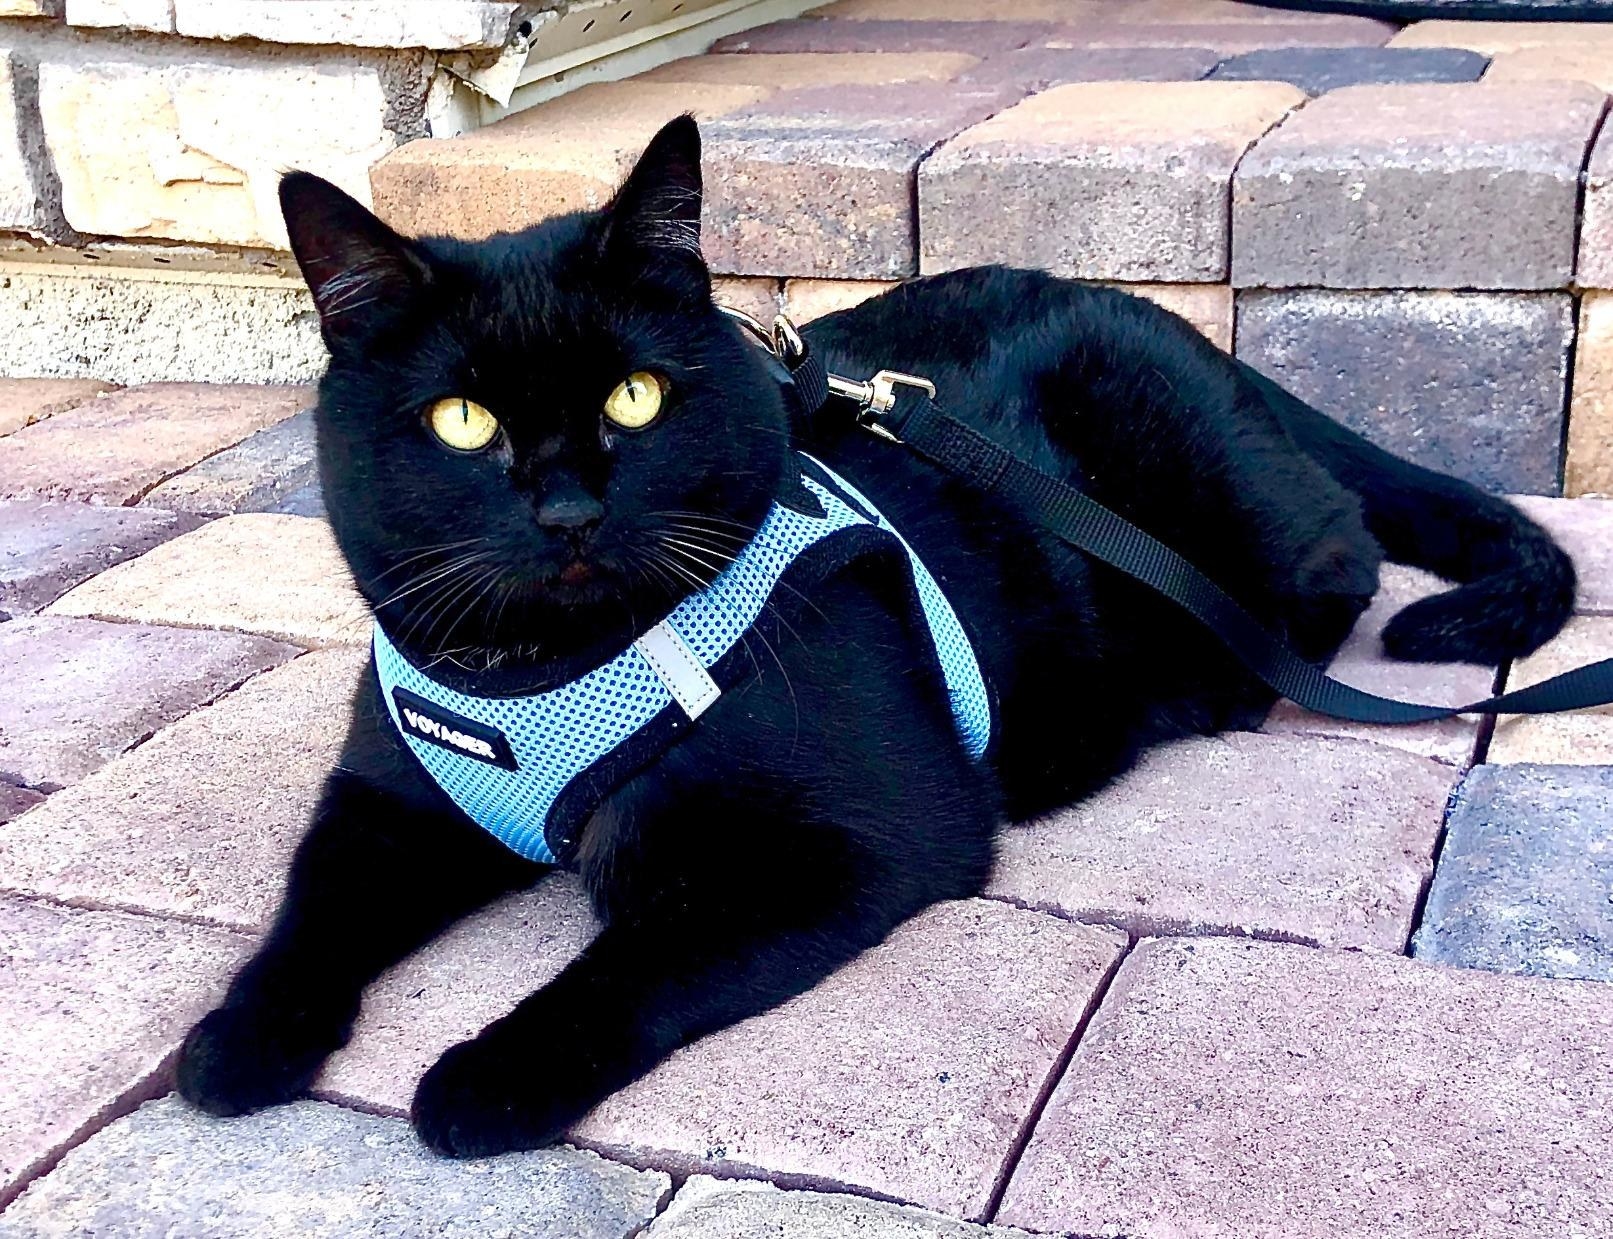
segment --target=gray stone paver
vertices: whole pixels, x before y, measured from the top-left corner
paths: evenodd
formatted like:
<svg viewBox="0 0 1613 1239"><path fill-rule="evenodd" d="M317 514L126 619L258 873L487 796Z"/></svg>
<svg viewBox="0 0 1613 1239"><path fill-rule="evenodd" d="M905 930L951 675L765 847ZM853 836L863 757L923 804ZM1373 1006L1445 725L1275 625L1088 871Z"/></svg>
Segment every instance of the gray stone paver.
<svg viewBox="0 0 1613 1239"><path fill-rule="evenodd" d="M1515 500L1524 512L1548 530L1570 555L1576 568L1578 587L1575 607L1576 613L1590 615L1613 615L1613 501L1593 499L1570 500L1537 496L1520 496Z"/></svg>
<svg viewBox="0 0 1613 1239"><path fill-rule="evenodd" d="M103 1121L117 1106L154 1087L188 1026L215 1002L230 971L242 960L249 944L243 937L207 928L114 912L76 910L0 897L0 1057L0 1205L80 1132Z"/></svg>
<svg viewBox="0 0 1613 1239"><path fill-rule="evenodd" d="M158 729L251 676L301 652L295 647L253 636L35 616L0 626L0 700L5 701L5 722L0 728L0 779L49 791L73 783Z"/></svg>
<svg viewBox="0 0 1613 1239"><path fill-rule="evenodd" d="M141 501L142 505L214 515L243 512L280 511L290 496L316 483L314 412L306 410L274 426L264 429L153 488Z"/></svg>
<svg viewBox="0 0 1613 1239"><path fill-rule="evenodd" d="M11 616L33 612L86 579L115 564L141 554L164 541L197 527L202 519L192 514L143 509L109 508L73 501L21 499L0 501L0 610Z"/></svg>
<svg viewBox="0 0 1613 1239"><path fill-rule="evenodd" d="M0 890L197 919L251 931L265 927L278 900L286 866L343 742L347 707L366 655L357 649L316 652L259 676L214 704L188 715L134 750L0 828Z"/></svg>
<svg viewBox="0 0 1613 1239"><path fill-rule="evenodd" d="M4 824L25 811L42 802L45 797L43 793L8 783L0 782L0 825Z"/></svg>
<svg viewBox="0 0 1613 1239"><path fill-rule="evenodd" d="M1470 774L1459 789L1448 819L1448 831L1413 953L1434 962L1528 975L1613 981L1613 767L1521 765L1481 767Z"/></svg>
<svg viewBox="0 0 1613 1239"><path fill-rule="evenodd" d="M1314 96L1349 85L1432 82L1467 82L1477 80L1485 71L1489 59L1475 52L1459 49L1331 48L1313 47L1256 50L1222 61L1208 76L1213 80L1287 81Z"/></svg>
<svg viewBox="0 0 1613 1239"><path fill-rule="evenodd" d="M270 1239L395 1239L406 1236L470 1239L518 1235L532 1239L628 1239L647 1223L672 1187L667 1175L633 1170L577 1150L550 1150L461 1163L433 1156L421 1147L406 1123L306 1101L228 1122L201 1115L172 1096L146 1104L91 1138L0 1216L0 1239Z"/></svg>
<svg viewBox="0 0 1613 1239"><path fill-rule="evenodd" d="M781 1190L770 1183L758 1181L727 1181L700 1175L691 1176L646 1233L646 1239L714 1239L718 1236L806 1239L1028 1239L1023 1231L966 1223L930 1211L830 1192Z"/></svg>
<svg viewBox="0 0 1613 1239"><path fill-rule="evenodd" d="M1425 964L1393 956L1229 940L1174 939L1141 944L1124 963L1053 1096L1008 1188L999 1221L1038 1231L1135 1239L1254 1235L1264 1239L1426 1239L1431 1235L1484 1239L1602 1239L1613 1211L1607 1149L1613 1138L1613 985L1519 977Z"/></svg>

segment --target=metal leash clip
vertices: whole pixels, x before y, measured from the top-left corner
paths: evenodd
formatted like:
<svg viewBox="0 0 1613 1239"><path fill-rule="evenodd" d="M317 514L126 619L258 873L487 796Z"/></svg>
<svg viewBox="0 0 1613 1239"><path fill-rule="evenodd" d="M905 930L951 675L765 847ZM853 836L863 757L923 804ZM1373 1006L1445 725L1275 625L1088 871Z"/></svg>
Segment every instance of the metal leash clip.
<svg viewBox="0 0 1613 1239"><path fill-rule="evenodd" d="M831 394L853 401L858 407L857 423L873 433L892 442L901 442L898 437L878 420L896 406L896 388L906 387L922 391L933 401L936 396L935 384L926 378L892 370L880 370L870 380L858 382L833 373L826 374L828 388ZM792 321L782 313L776 316L771 331L758 319L748 313L720 304L718 309L737 323L786 367L792 370L806 356L806 345Z"/></svg>

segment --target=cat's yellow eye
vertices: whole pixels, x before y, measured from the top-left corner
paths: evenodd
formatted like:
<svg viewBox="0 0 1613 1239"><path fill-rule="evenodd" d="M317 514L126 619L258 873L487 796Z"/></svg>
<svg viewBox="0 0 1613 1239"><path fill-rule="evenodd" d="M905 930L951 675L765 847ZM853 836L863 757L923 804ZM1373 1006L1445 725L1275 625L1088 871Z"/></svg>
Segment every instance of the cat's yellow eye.
<svg viewBox="0 0 1613 1239"><path fill-rule="evenodd" d="M495 438L499 429L499 423L487 409L476 403L463 398L451 398L438 401L429 409L428 422L432 431L443 444L458 451L475 452L487 447Z"/></svg>
<svg viewBox="0 0 1613 1239"><path fill-rule="evenodd" d="M605 402L604 413L608 420L617 426L632 430L643 429L655 420L660 413L666 392L665 380L649 372L635 372L615 388Z"/></svg>

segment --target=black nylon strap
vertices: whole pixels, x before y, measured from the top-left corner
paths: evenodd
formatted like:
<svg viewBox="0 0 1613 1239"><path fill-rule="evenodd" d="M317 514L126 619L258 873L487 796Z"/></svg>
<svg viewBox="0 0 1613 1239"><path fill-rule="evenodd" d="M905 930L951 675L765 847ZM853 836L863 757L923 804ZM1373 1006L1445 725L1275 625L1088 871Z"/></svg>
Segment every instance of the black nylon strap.
<svg viewBox="0 0 1613 1239"><path fill-rule="evenodd" d="M878 425L931 461L1016 504L1073 547L1145 583L1189 612L1225 643L1246 666L1275 691L1310 711L1352 721L1377 724L1412 724L1466 714L1541 714L1598 706L1613 702L1613 658L1582 667L1529 687L1459 707L1429 706L1382 697L1337 681L1303 658L1184 558L1136 526L1070 486L1037 469L956 419L916 392L901 391L891 412L876 416Z"/></svg>

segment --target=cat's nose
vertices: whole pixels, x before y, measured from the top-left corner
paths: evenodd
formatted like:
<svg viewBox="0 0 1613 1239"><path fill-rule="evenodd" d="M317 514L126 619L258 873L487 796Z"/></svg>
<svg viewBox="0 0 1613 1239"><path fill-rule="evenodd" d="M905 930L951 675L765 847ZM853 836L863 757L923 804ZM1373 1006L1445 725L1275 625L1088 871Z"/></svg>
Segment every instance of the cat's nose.
<svg viewBox="0 0 1613 1239"><path fill-rule="evenodd" d="M550 529L583 532L598 524L604 513L603 505L579 485L569 484L549 489L537 509L537 519L540 526Z"/></svg>

